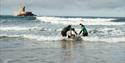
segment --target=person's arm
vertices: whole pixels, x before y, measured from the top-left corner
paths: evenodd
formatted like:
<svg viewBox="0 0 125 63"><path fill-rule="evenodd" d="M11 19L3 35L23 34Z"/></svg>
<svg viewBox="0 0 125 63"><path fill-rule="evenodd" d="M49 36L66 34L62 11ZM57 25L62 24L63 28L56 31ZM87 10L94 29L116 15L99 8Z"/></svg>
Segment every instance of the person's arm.
<svg viewBox="0 0 125 63"><path fill-rule="evenodd" d="M79 33L79 35L83 32L84 28L83 26L81 30Z"/></svg>
<svg viewBox="0 0 125 63"><path fill-rule="evenodd" d="M75 34L77 35L77 31L76 33L75 29L72 29Z"/></svg>
<svg viewBox="0 0 125 63"><path fill-rule="evenodd" d="M79 34L75 31L74 31L77 36Z"/></svg>
<svg viewBox="0 0 125 63"><path fill-rule="evenodd" d="M79 35L80 35L83 30L82 29L79 33Z"/></svg>

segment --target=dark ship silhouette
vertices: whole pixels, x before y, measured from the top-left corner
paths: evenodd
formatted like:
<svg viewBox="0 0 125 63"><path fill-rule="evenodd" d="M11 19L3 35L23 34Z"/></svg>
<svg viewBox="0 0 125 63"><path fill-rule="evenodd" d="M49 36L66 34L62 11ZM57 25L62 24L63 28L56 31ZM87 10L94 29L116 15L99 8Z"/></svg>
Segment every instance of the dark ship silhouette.
<svg viewBox="0 0 125 63"><path fill-rule="evenodd" d="M25 6L21 6L19 12L16 16L37 16L31 12L27 11L25 11Z"/></svg>

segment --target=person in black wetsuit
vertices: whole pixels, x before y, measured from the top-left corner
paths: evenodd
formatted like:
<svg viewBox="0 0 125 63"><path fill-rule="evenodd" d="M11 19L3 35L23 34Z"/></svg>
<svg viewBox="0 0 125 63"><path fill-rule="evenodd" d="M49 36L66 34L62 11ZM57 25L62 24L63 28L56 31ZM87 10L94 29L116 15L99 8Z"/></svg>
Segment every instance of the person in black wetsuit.
<svg viewBox="0 0 125 63"><path fill-rule="evenodd" d="M67 32L71 29L71 25L68 25L68 26L62 29L61 34L64 38L65 37L67 36Z"/></svg>
<svg viewBox="0 0 125 63"><path fill-rule="evenodd" d="M82 33L82 36L88 36L88 33L84 25L80 23L81 26L81 31L79 32L79 36ZM83 32L83 33L82 32Z"/></svg>

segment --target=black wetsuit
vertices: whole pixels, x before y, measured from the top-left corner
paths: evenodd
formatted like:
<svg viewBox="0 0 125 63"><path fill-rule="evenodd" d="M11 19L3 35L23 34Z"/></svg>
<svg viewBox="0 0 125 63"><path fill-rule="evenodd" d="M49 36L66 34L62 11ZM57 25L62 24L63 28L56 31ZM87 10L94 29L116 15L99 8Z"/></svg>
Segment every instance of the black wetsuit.
<svg viewBox="0 0 125 63"><path fill-rule="evenodd" d="M64 30L61 31L61 35L65 37L67 36L67 30L68 32L71 28L71 26L68 26L62 29Z"/></svg>

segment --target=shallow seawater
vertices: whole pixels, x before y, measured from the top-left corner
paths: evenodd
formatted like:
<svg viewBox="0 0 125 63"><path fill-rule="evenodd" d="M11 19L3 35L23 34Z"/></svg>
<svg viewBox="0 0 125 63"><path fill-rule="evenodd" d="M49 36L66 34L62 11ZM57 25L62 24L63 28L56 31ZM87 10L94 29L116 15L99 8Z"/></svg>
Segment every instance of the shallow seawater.
<svg viewBox="0 0 125 63"><path fill-rule="evenodd" d="M0 46L0 62L3 63L124 63L125 61L125 43L123 42L112 43L102 42L96 42L78 41L42 41L38 41L23 39L24 40L20 39L16 38L18 39L0 39L0 44L3 44L3 46ZM5 43L2 43L3 42Z"/></svg>
<svg viewBox="0 0 125 63"><path fill-rule="evenodd" d="M7 16L0 16L0 63L125 63L125 18L123 17L97 17L71 16L47 16L27 17ZM83 23L85 26L88 32L89 36L87 37L82 37L83 40L81 41L63 41L60 33L62 29L63 28L69 24L76 29L77 32L79 32L81 28L80 29L79 23Z"/></svg>

